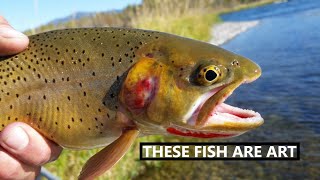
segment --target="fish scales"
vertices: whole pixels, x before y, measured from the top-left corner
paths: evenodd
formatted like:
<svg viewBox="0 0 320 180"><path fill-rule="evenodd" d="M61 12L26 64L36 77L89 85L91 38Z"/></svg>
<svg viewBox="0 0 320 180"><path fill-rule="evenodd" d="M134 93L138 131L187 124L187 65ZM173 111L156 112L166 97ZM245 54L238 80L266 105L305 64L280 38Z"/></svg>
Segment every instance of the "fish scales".
<svg viewBox="0 0 320 180"><path fill-rule="evenodd" d="M107 146L88 160L81 171L79 179L93 179L109 169L123 156L138 136L156 134L184 136L198 138L227 138L237 136L262 125L264 121L259 113L223 103L239 85L256 80L261 74L261 70L258 65L246 58L210 44L190 39L164 33L134 29L118 28L85 28L77 29L58 30L31 36L29 46L25 51L13 56L0 58L0 131L11 122L19 121L27 123L45 136L63 147L75 149L89 149L101 146Z"/></svg>
<svg viewBox="0 0 320 180"><path fill-rule="evenodd" d="M90 29L74 29L53 31L31 36L28 48L23 52L17 55L0 60L0 108L0 123L1 129L10 123L16 121L26 122L50 139L65 147L74 148L90 148L107 144L120 136L119 132L110 128L115 120L116 113L115 109L120 108L115 100L113 109L107 108L104 99L108 96L115 99L117 94L107 93L110 88L128 69L135 61L136 52L141 46L149 41L161 37L156 32L114 28L92 28Z"/></svg>

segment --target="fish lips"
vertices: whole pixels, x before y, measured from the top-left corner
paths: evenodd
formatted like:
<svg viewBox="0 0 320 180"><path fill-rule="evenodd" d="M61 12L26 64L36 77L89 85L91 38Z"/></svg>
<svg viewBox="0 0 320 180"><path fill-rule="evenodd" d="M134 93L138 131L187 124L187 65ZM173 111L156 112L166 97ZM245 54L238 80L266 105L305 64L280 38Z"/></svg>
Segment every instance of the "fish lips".
<svg viewBox="0 0 320 180"><path fill-rule="evenodd" d="M238 86L239 86L246 81L237 81L229 84L225 86L216 88L209 93L215 92L214 94L203 100L203 101L188 119L186 124L172 124L167 128L167 132L171 134L201 138L224 138L236 136L245 133L245 132L258 127L263 124L264 121L260 114L254 111L240 108L236 107L223 103L232 93Z"/></svg>

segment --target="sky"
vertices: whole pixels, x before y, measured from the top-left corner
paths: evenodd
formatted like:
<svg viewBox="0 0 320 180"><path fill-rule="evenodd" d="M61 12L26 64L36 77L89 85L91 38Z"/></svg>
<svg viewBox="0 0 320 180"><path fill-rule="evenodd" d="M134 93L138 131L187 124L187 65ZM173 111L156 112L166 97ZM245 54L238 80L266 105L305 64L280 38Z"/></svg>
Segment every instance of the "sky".
<svg viewBox="0 0 320 180"><path fill-rule="evenodd" d="M53 20L58 18L62 18L70 15L76 12L97 12L113 10L120 10L124 8L130 4L139 4L143 0L15 0L0 0L0 15L5 17L14 28L20 31L22 31L36 27L47 23Z"/></svg>

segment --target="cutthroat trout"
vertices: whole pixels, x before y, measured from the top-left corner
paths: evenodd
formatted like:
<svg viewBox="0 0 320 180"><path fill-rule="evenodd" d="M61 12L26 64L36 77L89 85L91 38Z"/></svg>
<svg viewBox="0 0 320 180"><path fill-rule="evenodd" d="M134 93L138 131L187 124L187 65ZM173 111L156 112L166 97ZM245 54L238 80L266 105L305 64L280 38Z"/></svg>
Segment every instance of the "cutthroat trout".
<svg viewBox="0 0 320 180"><path fill-rule="evenodd" d="M239 135L262 124L263 120L259 113L250 110L246 110L228 105L223 102L240 84L255 81L261 74L260 67L250 60L210 44L165 33L135 29L117 28L85 28L83 29L69 29L52 31L30 36L30 44L26 50L16 55L0 58L0 127L3 128L10 123L17 121L25 122L49 139L66 148L77 149L89 149L103 146L107 146L87 162L80 175L80 179L88 179L98 176L113 166L125 153L138 135L167 134L200 138L225 138Z"/></svg>

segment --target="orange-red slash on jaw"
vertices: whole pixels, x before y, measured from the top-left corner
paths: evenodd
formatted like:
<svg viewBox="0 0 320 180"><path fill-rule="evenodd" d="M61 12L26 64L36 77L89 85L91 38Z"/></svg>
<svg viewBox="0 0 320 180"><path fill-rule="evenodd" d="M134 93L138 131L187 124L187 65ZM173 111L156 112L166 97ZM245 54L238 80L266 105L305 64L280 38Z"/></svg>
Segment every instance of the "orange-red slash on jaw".
<svg viewBox="0 0 320 180"><path fill-rule="evenodd" d="M235 136L238 134L229 134L213 133L209 132L195 131L186 129L182 130L177 129L179 128L170 127L168 129L167 127L167 132L174 135L184 136L188 137L203 138L223 138Z"/></svg>

